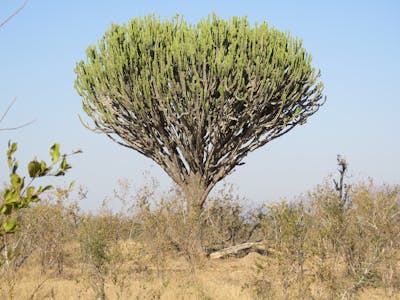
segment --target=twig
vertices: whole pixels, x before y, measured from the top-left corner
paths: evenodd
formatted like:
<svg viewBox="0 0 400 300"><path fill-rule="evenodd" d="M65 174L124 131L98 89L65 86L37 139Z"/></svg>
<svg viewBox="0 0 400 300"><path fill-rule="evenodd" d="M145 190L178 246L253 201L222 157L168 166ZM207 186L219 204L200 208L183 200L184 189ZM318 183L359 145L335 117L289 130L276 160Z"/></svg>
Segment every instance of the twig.
<svg viewBox="0 0 400 300"><path fill-rule="evenodd" d="M35 119L31 121L24 124L13 127L5 128L0 128L0 131L5 131L16 130L22 128L31 124L35 122L37 120ZM16 102L16 98L14 98L8 106L7 108L3 114L0 119L0 123L3 121L9 112L11 108L15 103Z"/></svg>
<svg viewBox="0 0 400 300"><path fill-rule="evenodd" d="M30 125L36 121L36 119L35 119L31 121L21 125L14 127L4 128L0 128L0 131L7 131L16 130L27 126Z"/></svg>
<svg viewBox="0 0 400 300"><path fill-rule="evenodd" d="M10 15L4 20L0 23L0 28L6 24L8 22L15 16L25 7L29 0L26 0L19 8Z"/></svg>
<svg viewBox="0 0 400 300"><path fill-rule="evenodd" d="M36 287L32 293L29 298L29 300L33 300L35 295L43 285L48 279L49 278L46 278L40 282Z"/></svg>
<svg viewBox="0 0 400 300"><path fill-rule="evenodd" d="M16 96L11 102L3 114L0 119L0 123L2 122L10 110L12 106L13 106L16 101Z"/></svg>

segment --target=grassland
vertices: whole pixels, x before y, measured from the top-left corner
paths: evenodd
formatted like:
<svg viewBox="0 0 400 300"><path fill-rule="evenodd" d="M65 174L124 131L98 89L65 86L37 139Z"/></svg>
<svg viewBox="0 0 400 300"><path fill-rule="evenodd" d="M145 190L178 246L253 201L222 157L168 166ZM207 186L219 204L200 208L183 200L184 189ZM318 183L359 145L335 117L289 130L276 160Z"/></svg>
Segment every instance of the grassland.
<svg viewBox="0 0 400 300"><path fill-rule="evenodd" d="M262 205L252 210L227 187L209 199L201 222L203 253L191 247L190 229L193 225L186 214L184 202L179 191L173 189L158 199L154 199L154 187L147 186L131 196L123 188L113 201L121 200L126 205L118 212L113 211L107 203L96 213L82 212L79 208L80 199L76 200L69 190L58 189L44 200L15 214L20 227L16 233L1 237L0 299L381 299L400 299L400 187L396 185L377 186L371 180L352 185L344 199L328 181L294 202L280 201ZM256 241L265 246L257 251L241 252L219 259L210 259L209 254L226 247Z"/></svg>

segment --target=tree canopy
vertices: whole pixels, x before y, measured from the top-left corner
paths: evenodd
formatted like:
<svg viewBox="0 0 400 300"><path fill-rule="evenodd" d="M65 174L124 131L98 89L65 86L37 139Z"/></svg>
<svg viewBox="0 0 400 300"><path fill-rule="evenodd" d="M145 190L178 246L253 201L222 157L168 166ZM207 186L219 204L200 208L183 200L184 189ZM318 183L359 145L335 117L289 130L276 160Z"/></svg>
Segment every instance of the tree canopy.
<svg viewBox="0 0 400 300"><path fill-rule="evenodd" d="M93 119L95 131L104 133L118 143L135 150L154 160L180 187L199 185L198 203L202 205L213 186L240 164L248 153L283 135L298 125L304 124L309 117L317 111L324 102L323 85L319 80L320 74L311 64L311 55L304 49L300 40L271 27L265 22L253 25L244 17L234 17L225 21L214 14L195 24L190 24L179 16L162 21L154 16L134 19L123 25L113 24L96 46L90 46L86 52L87 59L77 63L75 87L82 99L84 111Z"/></svg>

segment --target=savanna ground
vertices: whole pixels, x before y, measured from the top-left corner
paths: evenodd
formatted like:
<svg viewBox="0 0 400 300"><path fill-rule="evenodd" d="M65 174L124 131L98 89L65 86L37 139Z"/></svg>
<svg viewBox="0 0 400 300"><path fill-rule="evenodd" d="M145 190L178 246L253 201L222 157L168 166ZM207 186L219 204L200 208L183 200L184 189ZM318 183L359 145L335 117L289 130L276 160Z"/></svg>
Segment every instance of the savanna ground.
<svg viewBox="0 0 400 300"><path fill-rule="evenodd" d="M226 186L208 201L201 220L201 242L205 253L198 253L191 237L193 222L187 215L182 193L175 188L161 195L151 182L132 195L129 184L123 181L111 202L120 201L122 207L119 212L112 211L110 202L105 201L103 206L94 214L80 211L79 204L85 193L59 188L42 201L16 213L20 226L16 233L3 236L1 241L0 298L5 299L400 299L399 247L400 237L400 187L395 185L378 186L370 181L339 187L328 180L294 202L281 201L251 209ZM246 242L258 242L262 245L257 251L243 252L220 259L210 259L208 255L218 250Z"/></svg>

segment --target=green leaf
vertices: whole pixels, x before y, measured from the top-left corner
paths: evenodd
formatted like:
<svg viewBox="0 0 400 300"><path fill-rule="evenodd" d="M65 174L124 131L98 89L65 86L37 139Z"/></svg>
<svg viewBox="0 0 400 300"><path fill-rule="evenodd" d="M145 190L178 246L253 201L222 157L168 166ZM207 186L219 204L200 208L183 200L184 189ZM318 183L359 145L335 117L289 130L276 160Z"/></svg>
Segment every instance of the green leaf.
<svg viewBox="0 0 400 300"><path fill-rule="evenodd" d="M11 171L12 173L16 173L16 172L18 168L18 162L15 161L12 166L12 170Z"/></svg>
<svg viewBox="0 0 400 300"><path fill-rule="evenodd" d="M44 163L43 159L40 163L40 172L39 176L46 176L48 174L49 170L49 168L47 168L47 165L45 161Z"/></svg>
<svg viewBox="0 0 400 300"><path fill-rule="evenodd" d="M3 201L6 202L7 202L8 199L12 197L14 197L12 196L16 193L14 192L8 188L6 188L3 194Z"/></svg>
<svg viewBox="0 0 400 300"><path fill-rule="evenodd" d="M59 148L60 150L60 145L57 143L55 143L50 149L50 153L52 161L52 163L56 163L59 159L60 157L60 153Z"/></svg>
<svg viewBox="0 0 400 300"><path fill-rule="evenodd" d="M22 188L23 184L23 180L18 174L14 173L13 172L10 176L10 181L12 186L17 190Z"/></svg>
<svg viewBox="0 0 400 300"><path fill-rule="evenodd" d="M65 174L65 172L61 170L57 172L54 176L58 177L59 176L64 176Z"/></svg>
<svg viewBox="0 0 400 300"><path fill-rule="evenodd" d="M15 220L10 220L3 222L3 224L2 225L6 233L10 233L15 231L16 227L16 225Z"/></svg>
<svg viewBox="0 0 400 300"><path fill-rule="evenodd" d="M12 195L10 198L9 196L5 202L6 204L10 204L14 205L20 201L20 199L19 195L16 194Z"/></svg>
<svg viewBox="0 0 400 300"><path fill-rule="evenodd" d="M53 188L53 187L52 185L48 185L44 187L39 187L36 192L36 194L40 194L44 192Z"/></svg>
<svg viewBox="0 0 400 300"><path fill-rule="evenodd" d="M14 141L13 143L9 142L8 144L8 148L7 155L10 156L16 152L17 150L17 145Z"/></svg>
<svg viewBox="0 0 400 300"><path fill-rule="evenodd" d="M38 202L40 200L39 196L35 194L35 196L34 194L30 200L32 202Z"/></svg>
<svg viewBox="0 0 400 300"><path fill-rule="evenodd" d="M5 205L1 206L0 210L0 214L5 215L9 215L11 213L12 207L12 206L8 204L3 204Z"/></svg>
<svg viewBox="0 0 400 300"><path fill-rule="evenodd" d="M52 185L48 185L46 186L40 190L42 191L40 192L44 192L53 188L53 186Z"/></svg>
<svg viewBox="0 0 400 300"><path fill-rule="evenodd" d="M40 176L41 170L41 166L39 162L35 160L32 160L28 165L28 172L30 177L33 178Z"/></svg>
<svg viewBox="0 0 400 300"><path fill-rule="evenodd" d="M66 170L70 167L69 166L67 163L66 157L64 156L60 166L61 170L65 171Z"/></svg>
<svg viewBox="0 0 400 300"><path fill-rule="evenodd" d="M72 181L69 186L68 190L72 191L75 185L75 181Z"/></svg>
<svg viewBox="0 0 400 300"><path fill-rule="evenodd" d="M31 199L32 195L33 196L35 189L35 187L31 186L27 188L26 193L26 197L29 199Z"/></svg>
<svg viewBox="0 0 400 300"><path fill-rule="evenodd" d="M8 165L11 168L13 164L14 160L12 156L16 152L17 148L17 144L15 143L11 143L9 140L8 147L7 155L8 161L7 159Z"/></svg>

